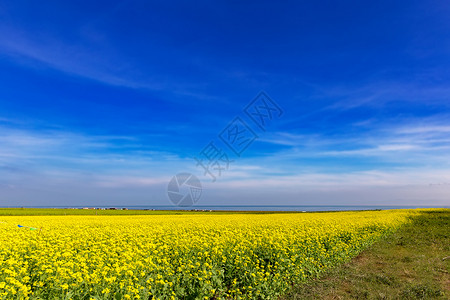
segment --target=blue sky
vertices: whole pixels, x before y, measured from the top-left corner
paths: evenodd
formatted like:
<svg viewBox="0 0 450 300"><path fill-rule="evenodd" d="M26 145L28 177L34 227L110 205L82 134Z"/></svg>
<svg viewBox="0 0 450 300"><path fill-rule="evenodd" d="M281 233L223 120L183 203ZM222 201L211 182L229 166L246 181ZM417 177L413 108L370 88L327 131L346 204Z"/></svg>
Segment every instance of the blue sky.
<svg viewBox="0 0 450 300"><path fill-rule="evenodd" d="M198 205L450 205L450 184L450 71L450 4L446 1L427 2L417 1L296 1L280 3L275 1L150 1L56 1L34 2L9 1L0 3L0 206L61 205L171 205L166 193L168 181L178 172L191 172L202 181L204 191ZM217 136L238 115L257 133L258 137L238 158ZM242 111L261 91L265 91L283 110L283 116L273 119L263 132ZM214 182L197 166L194 158L212 141L234 161Z"/></svg>

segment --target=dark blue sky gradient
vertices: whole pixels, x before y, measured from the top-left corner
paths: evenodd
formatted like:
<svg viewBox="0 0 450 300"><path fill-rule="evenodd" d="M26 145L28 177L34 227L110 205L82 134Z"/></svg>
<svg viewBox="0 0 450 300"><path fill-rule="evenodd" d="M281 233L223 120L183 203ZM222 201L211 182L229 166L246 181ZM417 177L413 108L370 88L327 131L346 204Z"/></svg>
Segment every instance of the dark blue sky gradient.
<svg viewBox="0 0 450 300"><path fill-rule="evenodd" d="M425 2L421 1L285 1L213 1L74 1L16 2L0 3L0 205L17 205L68 203L119 204L125 201L137 204L168 204L165 194L166 182L177 172L188 171L196 174L206 185L204 204L271 203L275 197L284 199L284 204L382 204L387 203L400 204L449 203L450 167L447 159L450 142L450 4L446 1ZM243 109L263 89L285 110L283 116L271 123L266 132L254 128L260 138L230 167L229 173L215 183L209 183L192 159L212 140L219 142L217 135L235 116L244 116ZM442 183L443 190L429 190L430 183ZM58 193L71 190L69 201ZM354 181L361 178L364 184Z"/></svg>

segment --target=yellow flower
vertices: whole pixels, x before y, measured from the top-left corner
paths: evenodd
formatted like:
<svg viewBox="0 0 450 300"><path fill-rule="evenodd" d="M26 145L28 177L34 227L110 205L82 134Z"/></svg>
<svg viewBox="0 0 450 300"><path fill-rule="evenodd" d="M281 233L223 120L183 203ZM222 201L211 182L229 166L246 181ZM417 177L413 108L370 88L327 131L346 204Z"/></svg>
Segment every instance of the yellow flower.
<svg viewBox="0 0 450 300"><path fill-rule="evenodd" d="M187 284L195 288L200 298L210 298L218 291L220 297L234 299L271 298L267 291L276 292L284 290L290 282L304 279L331 266L341 263L356 255L363 249L386 233L394 230L420 211L412 210L395 210L391 211L344 212L311 214L288 213L278 214L219 214L110 216L2 216L7 225L0 223L2 234L0 238L0 260L5 261L0 268L0 299L28 299L33 291L32 298L62 299L69 293L76 294L88 292L93 296L100 292L107 298L123 293L125 299L137 298L181 299L189 296L178 287ZM29 226L46 228L45 232L23 231L9 224L22 224ZM221 281L224 269L233 270L234 277L225 282Z"/></svg>

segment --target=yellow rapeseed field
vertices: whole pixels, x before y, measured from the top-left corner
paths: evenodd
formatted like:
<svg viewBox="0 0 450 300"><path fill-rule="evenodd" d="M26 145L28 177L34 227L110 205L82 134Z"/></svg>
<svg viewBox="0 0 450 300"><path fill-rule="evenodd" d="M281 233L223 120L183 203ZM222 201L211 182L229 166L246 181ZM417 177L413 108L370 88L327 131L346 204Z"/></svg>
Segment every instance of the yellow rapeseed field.
<svg viewBox="0 0 450 300"><path fill-rule="evenodd" d="M0 299L231 299L274 299L292 284L316 275L322 270L336 265L353 257L379 237L393 230L408 220L408 216L419 213L413 210L394 210L390 211L362 212L268 214L148 215L126 216L0 216ZM33 230L18 225L38 228Z"/></svg>

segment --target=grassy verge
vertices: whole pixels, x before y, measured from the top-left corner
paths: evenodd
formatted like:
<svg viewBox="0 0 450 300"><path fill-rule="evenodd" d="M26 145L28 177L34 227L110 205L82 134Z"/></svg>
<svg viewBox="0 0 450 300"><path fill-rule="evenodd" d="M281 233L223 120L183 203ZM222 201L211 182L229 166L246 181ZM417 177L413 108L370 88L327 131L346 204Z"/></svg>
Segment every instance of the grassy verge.
<svg viewBox="0 0 450 300"><path fill-rule="evenodd" d="M319 278L294 287L283 299L437 299L450 299L450 209L445 210L431 210L413 218L411 223L403 226L398 231L375 244L350 262L324 274Z"/></svg>

